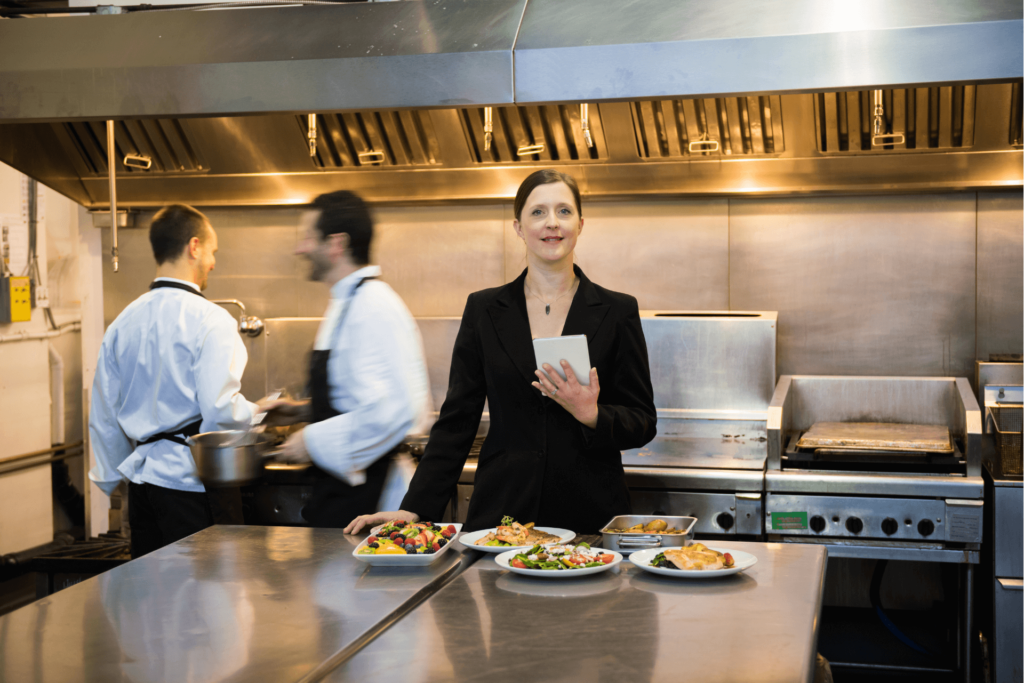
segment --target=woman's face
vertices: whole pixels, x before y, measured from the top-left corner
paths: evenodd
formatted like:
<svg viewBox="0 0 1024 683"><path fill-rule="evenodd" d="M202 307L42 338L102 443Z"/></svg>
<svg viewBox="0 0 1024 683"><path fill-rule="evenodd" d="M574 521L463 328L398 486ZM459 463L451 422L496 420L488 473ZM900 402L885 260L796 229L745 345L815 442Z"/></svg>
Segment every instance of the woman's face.
<svg viewBox="0 0 1024 683"><path fill-rule="evenodd" d="M571 261L578 237L582 230L583 220L577 210L573 193L568 186L561 182L543 184L534 189L526 200L519 220L513 221L513 226L520 238L524 240L528 254L547 262L554 263L567 258Z"/></svg>

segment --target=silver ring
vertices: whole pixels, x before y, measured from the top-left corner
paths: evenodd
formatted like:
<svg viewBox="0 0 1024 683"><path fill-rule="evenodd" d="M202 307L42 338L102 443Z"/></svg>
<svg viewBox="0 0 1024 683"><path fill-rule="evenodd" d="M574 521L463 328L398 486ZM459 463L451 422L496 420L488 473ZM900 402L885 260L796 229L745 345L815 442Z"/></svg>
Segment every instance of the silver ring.
<svg viewBox="0 0 1024 683"><path fill-rule="evenodd" d="M557 386L556 388L551 391L550 394L552 397L556 395L558 390Z"/></svg>

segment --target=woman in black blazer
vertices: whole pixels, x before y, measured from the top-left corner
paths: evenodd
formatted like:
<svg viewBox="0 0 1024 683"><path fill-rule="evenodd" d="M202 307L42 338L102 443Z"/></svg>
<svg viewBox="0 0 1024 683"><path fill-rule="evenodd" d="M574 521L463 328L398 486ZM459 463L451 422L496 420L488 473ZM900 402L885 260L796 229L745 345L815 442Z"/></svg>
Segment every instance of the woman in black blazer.
<svg viewBox="0 0 1024 683"><path fill-rule="evenodd" d="M534 173L521 184L514 205L515 229L526 244L528 267L517 279L506 285L470 294L453 351L448 393L400 511L363 516L353 521L346 530L353 534L366 525L397 518L440 520L461 473L476 433L486 398L489 404L490 428L481 451L465 530L495 527L506 514L524 523L567 528L582 533L595 533L614 516L631 512L620 451L645 446L656 435L656 416L646 346L635 298L594 285L573 261L574 248L583 225L578 187L570 175L547 170ZM564 365L565 381L546 364L543 372L537 370L531 338L586 334L592 366L589 386L581 385L569 365Z"/></svg>

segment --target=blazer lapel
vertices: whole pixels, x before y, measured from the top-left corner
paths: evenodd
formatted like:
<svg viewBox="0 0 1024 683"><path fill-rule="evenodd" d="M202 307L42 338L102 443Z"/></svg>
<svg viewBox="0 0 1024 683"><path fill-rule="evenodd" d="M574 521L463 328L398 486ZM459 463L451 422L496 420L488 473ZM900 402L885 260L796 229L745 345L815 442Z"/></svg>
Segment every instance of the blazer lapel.
<svg viewBox="0 0 1024 683"><path fill-rule="evenodd" d="M592 343L594 337L610 308L608 304L603 303L597 289L578 266L574 266L574 270L580 279L579 287L571 305L562 333L563 336L585 334L589 343Z"/></svg>
<svg viewBox="0 0 1024 683"><path fill-rule="evenodd" d="M518 278L507 285L487 310L498 335L501 346L527 381L532 382L537 380L535 373L536 361L528 319L523 285L527 271L525 270ZM537 392L538 399L542 396Z"/></svg>

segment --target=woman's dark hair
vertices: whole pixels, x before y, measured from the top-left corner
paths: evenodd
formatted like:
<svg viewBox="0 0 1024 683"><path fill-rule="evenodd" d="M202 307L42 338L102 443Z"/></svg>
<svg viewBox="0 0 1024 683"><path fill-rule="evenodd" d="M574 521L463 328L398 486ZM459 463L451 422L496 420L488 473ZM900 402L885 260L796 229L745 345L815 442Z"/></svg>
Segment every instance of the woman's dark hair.
<svg viewBox="0 0 1024 683"><path fill-rule="evenodd" d="M351 191L342 190L318 196L312 203L312 208L321 212L316 225L322 240L334 234L344 233L349 236L349 248L352 258L356 265L368 265L370 246L373 236L373 222L367 205L360 197Z"/></svg>
<svg viewBox="0 0 1024 683"><path fill-rule="evenodd" d="M189 206L181 204L175 204L165 207L156 213L152 221L149 235L155 259L158 265L168 262L174 262L181 256L186 246L195 237L204 242L209 236L209 223L204 214Z"/></svg>
<svg viewBox="0 0 1024 683"><path fill-rule="evenodd" d="M514 215L516 220L521 220L521 213L529 196L538 186L560 182L565 184L571 191L574 197L578 215L582 216L581 199L579 188L574 178L569 174L551 169L543 169L530 174L520 185L514 201Z"/></svg>

